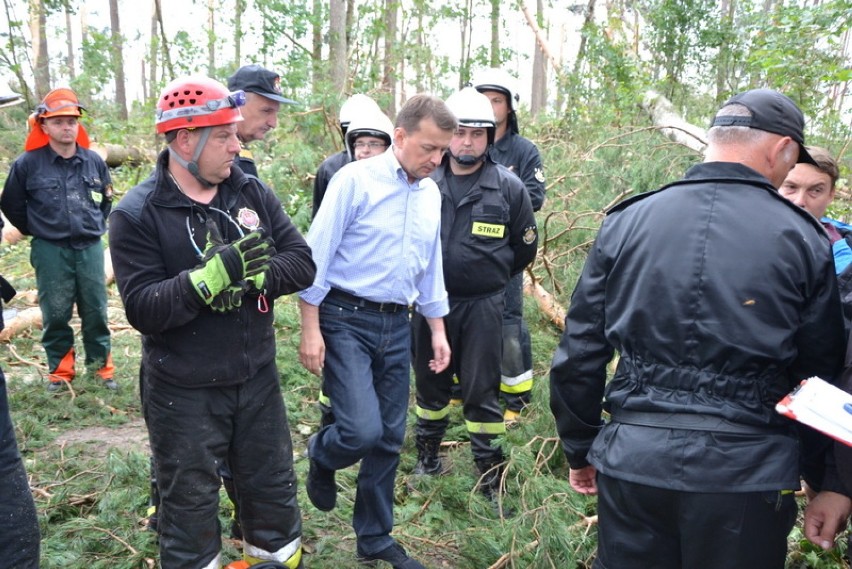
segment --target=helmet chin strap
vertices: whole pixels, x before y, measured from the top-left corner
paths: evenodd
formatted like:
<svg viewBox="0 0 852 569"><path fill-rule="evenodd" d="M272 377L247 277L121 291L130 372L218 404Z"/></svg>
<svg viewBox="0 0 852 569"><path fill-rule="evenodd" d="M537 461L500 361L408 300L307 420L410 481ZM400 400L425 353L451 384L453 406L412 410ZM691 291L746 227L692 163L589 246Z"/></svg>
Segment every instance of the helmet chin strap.
<svg viewBox="0 0 852 569"><path fill-rule="evenodd" d="M487 152L479 156L464 155L458 156L454 155L451 151L447 150L447 152L453 160L462 166L472 166L476 164L481 161L485 160Z"/></svg>
<svg viewBox="0 0 852 569"><path fill-rule="evenodd" d="M185 168L201 183L203 187L210 188L218 184L212 183L201 176L199 172L198 160L209 137L211 131L211 127L201 128L200 138L190 162L186 161L175 152L173 148L169 145L168 149L171 157L177 162Z"/></svg>

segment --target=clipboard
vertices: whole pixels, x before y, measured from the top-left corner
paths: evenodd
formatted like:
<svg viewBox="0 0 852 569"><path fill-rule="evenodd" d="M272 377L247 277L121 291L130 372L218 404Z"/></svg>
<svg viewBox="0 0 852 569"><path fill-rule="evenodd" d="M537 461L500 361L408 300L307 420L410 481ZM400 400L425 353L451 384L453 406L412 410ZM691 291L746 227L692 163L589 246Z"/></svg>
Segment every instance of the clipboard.
<svg viewBox="0 0 852 569"><path fill-rule="evenodd" d="M777 403L775 408L778 413L809 426L838 441L852 447L852 394L840 389L818 377L812 377L801 381L797 387Z"/></svg>

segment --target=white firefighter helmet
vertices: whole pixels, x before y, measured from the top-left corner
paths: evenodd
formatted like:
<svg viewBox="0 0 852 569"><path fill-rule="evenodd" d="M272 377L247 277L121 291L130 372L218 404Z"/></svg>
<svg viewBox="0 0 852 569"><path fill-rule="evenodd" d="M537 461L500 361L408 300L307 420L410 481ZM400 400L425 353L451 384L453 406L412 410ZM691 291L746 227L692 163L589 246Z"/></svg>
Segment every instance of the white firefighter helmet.
<svg viewBox="0 0 852 569"><path fill-rule="evenodd" d="M364 94L357 93L352 95L341 105L339 113L339 121L341 129L345 135L349 125L353 119L367 113L375 111L382 112L374 99Z"/></svg>
<svg viewBox="0 0 852 569"><path fill-rule="evenodd" d="M504 93L507 97L511 111L517 111L517 103L520 99L517 88L517 81L505 71L498 68L490 68L481 71L476 74L471 82L473 87L479 92L488 91L496 91Z"/></svg>
<svg viewBox="0 0 852 569"><path fill-rule="evenodd" d="M477 128L486 128L488 146L494 143L496 128L496 121L492 105L489 98L472 87L466 87L447 98L446 105L456 117L460 127ZM481 156L456 156L451 153L449 155L461 165L472 165L484 158L487 153L487 149Z"/></svg>
<svg viewBox="0 0 852 569"><path fill-rule="evenodd" d="M350 159L354 159L354 145L358 137L363 136L369 136L379 138L383 140L390 146L393 136L394 126L390 119L376 107L374 110L367 110L356 116L352 119L348 126L345 137L347 151L349 152Z"/></svg>

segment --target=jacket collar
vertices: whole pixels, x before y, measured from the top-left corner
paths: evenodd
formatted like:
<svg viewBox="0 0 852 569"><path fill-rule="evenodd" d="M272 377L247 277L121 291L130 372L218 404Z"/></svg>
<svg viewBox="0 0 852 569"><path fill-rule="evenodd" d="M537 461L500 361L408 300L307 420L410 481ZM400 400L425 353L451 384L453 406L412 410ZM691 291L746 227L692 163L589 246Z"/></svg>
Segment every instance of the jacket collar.
<svg viewBox="0 0 852 569"><path fill-rule="evenodd" d="M151 199L158 205L168 207L189 207L193 202L181 192L168 172L169 158L169 153L166 148L159 154L153 175L155 179L155 188ZM235 204L244 186L249 180L239 167L234 165L231 168L230 177L218 185L218 190L220 203L225 205L228 210Z"/></svg>

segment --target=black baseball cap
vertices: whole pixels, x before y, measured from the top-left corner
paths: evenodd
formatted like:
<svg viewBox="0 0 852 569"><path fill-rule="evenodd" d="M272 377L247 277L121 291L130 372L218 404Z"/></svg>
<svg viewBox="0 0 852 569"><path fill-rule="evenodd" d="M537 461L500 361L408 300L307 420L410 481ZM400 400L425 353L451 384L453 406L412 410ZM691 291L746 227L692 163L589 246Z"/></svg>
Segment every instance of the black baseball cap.
<svg viewBox="0 0 852 569"><path fill-rule="evenodd" d="M283 97L281 93L280 80L280 76L276 73L272 71L255 64L251 64L239 68L233 75L229 77L227 83L229 89L233 91L240 90L255 93L280 103L291 104L297 104L296 101Z"/></svg>
<svg viewBox="0 0 852 569"><path fill-rule="evenodd" d="M754 89L735 95L722 105L721 109L732 104L739 104L744 106L751 112L751 116L715 116L710 126L742 126L774 133L784 136L788 136L798 143L800 151L797 163L817 164L807 151L804 142L804 117L802 112L790 98L776 91L769 89Z"/></svg>

